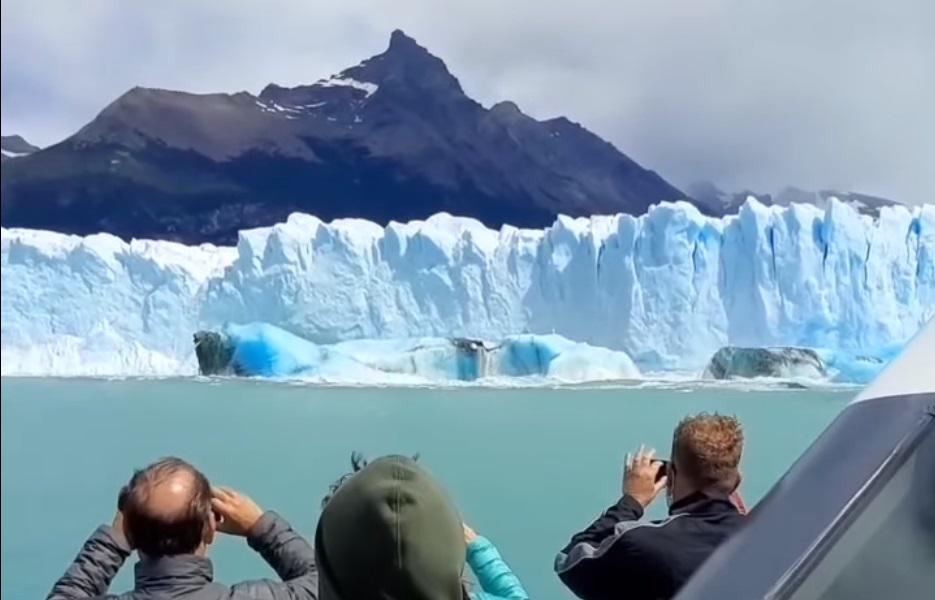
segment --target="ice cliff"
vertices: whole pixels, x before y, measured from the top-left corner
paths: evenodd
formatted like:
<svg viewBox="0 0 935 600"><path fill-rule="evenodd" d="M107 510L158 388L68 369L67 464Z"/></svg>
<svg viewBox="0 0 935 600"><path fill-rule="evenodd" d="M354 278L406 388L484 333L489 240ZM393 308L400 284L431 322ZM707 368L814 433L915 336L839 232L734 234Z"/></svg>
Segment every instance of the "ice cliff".
<svg viewBox="0 0 935 600"><path fill-rule="evenodd" d="M570 340L627 352L642 369L699 369L722 346L805 346L869 354L905 342L935 313L935 205L884 207L876 220L832 199L824 210L806 204L767 208L750 198L736 215L718 219L703 216L688 203L662 203L640 217L624 215L558 219L546 230L488 229L475 220L439 214L427 220L381 225L347 218L327 224L312 216L296 214L274 227L242 231L236 248L190 247L163 241L122 241L107 234L79 237L32 230L2 229L2 374L160 374L197 372L191 337L196 330L218 328L227 323L269 322L320 345L349 340L448 337L500 340L515 334L558 334Z"/></svg>

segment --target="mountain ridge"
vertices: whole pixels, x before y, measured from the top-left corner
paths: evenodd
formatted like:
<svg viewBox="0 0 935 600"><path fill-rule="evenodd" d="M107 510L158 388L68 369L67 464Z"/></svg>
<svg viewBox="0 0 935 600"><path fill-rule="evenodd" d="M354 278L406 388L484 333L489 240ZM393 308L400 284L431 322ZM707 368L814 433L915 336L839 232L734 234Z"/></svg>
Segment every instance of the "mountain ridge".
<svg viewBox="0 0 935 600"><path fill-rule="evenodd" d="M775 193L758 192L747 189L731 193L723 191L713 182L706 180L690 183L685 189L696 204L712 214L728 214L737 212L750 196L766 206L788 206L794 203L809 204L825 209L832 198L836 198L864 215L878 217L881 208L888 206L897 206L902 204L891 199L855 191L830 189L808 190L789 185L785 186Z"/></svg>
<svg viewBox="0 0 935 600"><path fill-rule="evenodd" d="M0 160L5 161L11 158L16 158L27 155L40 150L40 148L28 142L21 135L15 134L16 135L0 136Z"/></svg>
<svg viewBox="0 0 935 600"><path fill-rule="evenodd" d="M97 117L63 142L12 162L2 170L3 225L51 229L80 235L104 230L124 238L139 237L230 243L238 230L274 223L297 211L318 214L323 218L358 217L380 222L421 218L442 211L476 218L488 225L545 226L559 214L578 216L624 212L641 215L652 204L686 196L652 170L645 169L602 138L563 116L540 121L523 113L515 103L505 100L487 108L465 94L459 82L442 61L400 30L395 30L386 51L315 83L290 87L268 84L257 96L248 92L196 94L135 86L106 106Z"/></svg>

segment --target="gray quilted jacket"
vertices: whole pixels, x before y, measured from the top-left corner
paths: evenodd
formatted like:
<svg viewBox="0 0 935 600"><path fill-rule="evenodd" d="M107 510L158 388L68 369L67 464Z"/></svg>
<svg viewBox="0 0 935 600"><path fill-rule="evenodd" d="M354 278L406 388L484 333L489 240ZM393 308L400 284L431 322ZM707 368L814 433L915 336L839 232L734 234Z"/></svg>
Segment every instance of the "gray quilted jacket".
<svg viewBox="0 0 935 600"><path fill-rule="evenodd" d="M257 551L276 572L282 581L256 580L228 586L213 582L213 567L209 559L192 555L183 555L141 559L135 566L135 590L119 595L107 594L109 585L131 552L124 541L108 526L99 527L86 542L73 563L47 596L47 600L111 599L120 600L318 600L318 575L313 548L281 516L267 511L259 521L247 541L250 547Z"/></svg>

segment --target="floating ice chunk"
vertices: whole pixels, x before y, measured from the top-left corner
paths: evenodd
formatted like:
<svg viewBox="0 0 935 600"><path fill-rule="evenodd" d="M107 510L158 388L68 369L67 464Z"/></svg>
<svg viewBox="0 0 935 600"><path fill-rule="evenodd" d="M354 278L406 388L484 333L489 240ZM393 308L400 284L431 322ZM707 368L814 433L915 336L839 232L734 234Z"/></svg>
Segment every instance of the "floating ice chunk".
<svg viewBox="0 0 935 600"><path fill-rule="evenodd" d="M817 351L822 358L827 368L829 380L835 383L846 383L863 385L872 382L882 371L900 352L903 346L892 346L892 347L880 349L870 353L856 354L834 350L822 349Z"/></svg>
<svg viewBox="0 0 935 600"><path fill-rule="evenodd" d="M233 346L232 363L236 365L236 369L240 374L271 377L283 377L295 375L304 372L312 372L324 361L321 349L314 344L279 328L260 324L247 325L230 325L224 329Z"/></svg>
<svg viewBox="0 0 935 600"><path fill-rule="evenodd" d="M640 378L639 370L625 353L572 342L558 335L538 336L530 335L514 336L496 343L460 338L417 338L393 340L358 340L329 345L318 345L269 324L253 323L244 325L229 325L219 332L202 331L194 334L200 372L206 375L223 374L283 378L318 378L330 381L395 381L399 375L427 382L473 381L489 378L536 377L568 382L631 379Z"/></svg>
<svg viewBox="0 0 935 600"><path fill-rule="evenodd" d="M789 347L756 348L728 347L721 348L712 358L704 372L704 378L723 379L739 379L765 377L772 378L810 380L825 382L855 384L866 384L873 380L899 351L896 346L858 355L838 350Z"/></svg>
<svg viewBox="0 0 935 600"><path fill-rule="evenodd" d="M543 336L527 335L510 337L503 342L499 355L499 374L511 376L523 376L538 375L565 382L581 382L632 379L639 379L640 371L626 353L574 342L561 336L552 334Z"/></svg>
<svg viewBox="0 0 935 600"><path fill-rule="evenodd" d="M706 378L720 379L751 378L757 377L825 379L827 375L825 365L820 356L813 349L792 347L776 348L723 347L717 351L703 373Z"/></svg>

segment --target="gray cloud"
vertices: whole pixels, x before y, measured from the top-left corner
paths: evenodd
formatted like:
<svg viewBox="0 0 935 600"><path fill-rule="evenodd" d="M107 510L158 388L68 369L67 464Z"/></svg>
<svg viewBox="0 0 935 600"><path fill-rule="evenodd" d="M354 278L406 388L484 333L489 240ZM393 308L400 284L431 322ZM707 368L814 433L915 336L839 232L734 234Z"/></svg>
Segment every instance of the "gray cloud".
<svg viewBox="0 0 935 600"><path fill-rule="evenodd" d="M510 98L535 117L568 116L608 139L632 157L681 186L694 179L712 179L727 189L774 190L783 185L850 188L915 203L935 200L935 42L931 33L935 4L926 0L857 1L665 0L493 1L289 1L167 0L152 2L3 0L2 15L2 129L45 145L68 136L129 87L140 85L196 91L258 91L271 80L284 85L312 82L384 49L391 29L402 28L447 62L468 93L486 105Z"/></svg>

